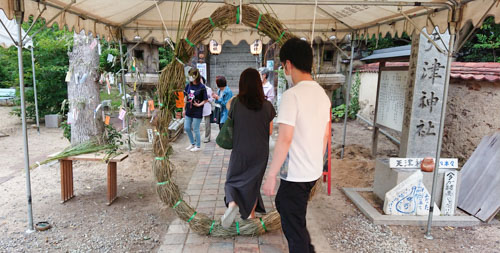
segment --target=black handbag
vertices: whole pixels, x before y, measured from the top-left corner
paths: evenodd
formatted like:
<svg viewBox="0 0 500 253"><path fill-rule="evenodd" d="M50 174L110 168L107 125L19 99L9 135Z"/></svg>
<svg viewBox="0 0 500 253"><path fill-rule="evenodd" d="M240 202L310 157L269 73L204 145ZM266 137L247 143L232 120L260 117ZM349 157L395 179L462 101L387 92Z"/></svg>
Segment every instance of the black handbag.
<svg viewBox="0 0 500 253"><path fill-rule="evenodd" d="M221 108L217 106L215 106L213 111L212 112L210 120L211 123L215 123L220 124Z"/></svg>

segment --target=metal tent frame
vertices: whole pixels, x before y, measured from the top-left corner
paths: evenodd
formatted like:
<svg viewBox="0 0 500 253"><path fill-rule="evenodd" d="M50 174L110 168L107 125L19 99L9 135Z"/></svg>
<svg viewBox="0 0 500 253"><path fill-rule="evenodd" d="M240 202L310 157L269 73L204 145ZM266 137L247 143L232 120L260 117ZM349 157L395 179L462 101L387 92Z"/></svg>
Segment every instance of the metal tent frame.
<svg viewBox="0 0 500 253"><path fill-rule="evenodd" d="M430 8L436 13L444 10L448 11L447 25L451 36L447 54L447 62L444 89L444 101L447 101L451 62L453 53L457 50L454 46L457 24L461 21L463 11L461 7L474 1L466 0L460 2L456 0L424 2L414 1L387 1L383 0L371 1L289 1L279 0L270 2L277 5L309 6L314 5L332 19L345 27L340 29L315 30L319 32L337 32L343 35L350 33L354 41L354 34L367 34L369 29L374 29L378 27L404 22L408 22L415 26L416 30L420 30L412 19L428 15L428 12L413 13L411 18L403 11L401 7L417 7ZM52 8L52 14L56 9L56 13L46 24L50 24L63 13L76 16L87 22L94 22L94 30L104 29L115 29L121 31L150 31L148 32L168 30L165 24L153 27L149 26L128 26L150 11L156 6L160 12L158 5L167 2L194 2L198 0L158 0L152 5L120 24L110 22L104 18L100 21L99 16L90 14L81 8L70 8L77 0L60 1L60 5L42 0L26 0L31 8L34 4L45 5L34 22L39 19L47 7ZM385 6L398 8L399 13L379 22L368 24L354 28L331 13L324 9L335 6L350 6L352 5L385 7ZM29 218L28 231L33 229L29 172L29 162L26 125L24 91L24 81L22 59L22 36L19 32L18 56L21 93L21 108L23 127L23 132L25 163L28 204L28 214ZM446 103L443 103L436 155L436 167L434 173L431 202L434 202L435 188L440 157L446 107ZM12 10L18 21L18 29L20 30L25 11L25 0L10 0L14 4L0 7ZM433 211L431 207L427 225L426 238L432 238L431 230ZM352 54L351 54L348 87L348 95L350 90L352 79ZM256 0L239 0L241 6L242 1L248 4L263 4L263 2ZM204 3L211 4L218 3L223 4L227 2L222 0L208 0ZM294 28L289 31L306 32L311 30ZM486 16L497 1L493 1L492 6L485 12ZM123 76L123 52L120 52ZM127 35L120 34L119 43ZM478 27L484 19L480 19L478 23L473 26ZM344 146L346 129L344 126L343 146ZM100 34L96 30L92 34ZM351 53L355 48L351 45ZM349 97L346 102L348 108ZM29 13L33 13L32 7ZM86 26L91 30L91 26ZM172 27L168 29L177 29Z"/></svg>

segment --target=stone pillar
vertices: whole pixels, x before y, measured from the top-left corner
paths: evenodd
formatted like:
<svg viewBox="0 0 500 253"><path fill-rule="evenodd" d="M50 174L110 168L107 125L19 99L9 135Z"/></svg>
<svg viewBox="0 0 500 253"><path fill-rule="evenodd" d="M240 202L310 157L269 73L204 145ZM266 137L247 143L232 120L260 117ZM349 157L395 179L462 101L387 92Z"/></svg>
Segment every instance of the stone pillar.
<svg viewBox="0 0 500 253"><path fill-rule="evenodd" d="M409 70L408 84L406 92L405 107L399 157L414 157L419 158L429 156L434 157L436 154L441 111L444 94L443 92L444 88L446 71L447 56L445 52L449 44L450 37L449 32L441 34L435 29L430 37L443 51L443 53L438 50L429 39L422 34L413 34ZM421 32L423 33L427 32L425 28Z"/></svg>

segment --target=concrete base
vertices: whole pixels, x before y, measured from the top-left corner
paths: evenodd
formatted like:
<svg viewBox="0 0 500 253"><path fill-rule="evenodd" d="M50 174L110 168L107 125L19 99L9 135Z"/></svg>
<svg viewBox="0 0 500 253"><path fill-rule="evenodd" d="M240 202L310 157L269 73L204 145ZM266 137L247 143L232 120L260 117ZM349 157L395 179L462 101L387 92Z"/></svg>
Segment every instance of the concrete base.
<svg viewBox="0 0 500 253"><path fill-rule="evenodd" d="M135 113L134 111L134 118L135 116L137 122L137 126L135 129L136 136L136 140L139 142L149 142L148 133L147 134L147 129L154 129L154 126L150 123L151 117L146 113Z"/></svg>
<svg viewBox="0 0 500 253"><path fill-rule="evenodd" d="M137 149L138 148L142 149L146 151L152 151L153 149L153 144L148 142L149 141L141 141L137 139L137 137L136 133L132 133L131 136L132 144L133 148Z"/></svg>
<svg viewBox="0 0 500 253"><path fill-rule="evenodd" d="M404 180L414 173L418 169L391 169L389 166L389 159L376 159L375 173L374 178L374 186L373 190L374 194L382 200L385 200L385 194ZM445 172L450 171L449 169L439 169L435 199L435 203L440 207L443 193L444 175ZM432 192L433 173L431 172L423 172L423 182L428 191ZM460 171L458 171L457 183L456 190L460 189L461 175ZM458 203L458 193L457 191L455 203Z"/></svg>
<svg viewBox="0 0 500 253"><path fill-rule="evenodd" d="M62 117L60 115L56 114L51 114L49 115L45 115L45 126L48 128L59 128L60 126Z"/></svg>
<svg viewBox="0 0 500 253"><path fill-rule="evenodd" d="M377 225L398 225L421 226L427 226L428 216L402 216L386 215L382 214L376 209L364 198L358 192L373 192L373 188L342 188L345 194L370 221ZM476 218L472 216L465 215L463 216L434 216L433 219L432 226L470 227L479 225L480 221Z"/></svg>

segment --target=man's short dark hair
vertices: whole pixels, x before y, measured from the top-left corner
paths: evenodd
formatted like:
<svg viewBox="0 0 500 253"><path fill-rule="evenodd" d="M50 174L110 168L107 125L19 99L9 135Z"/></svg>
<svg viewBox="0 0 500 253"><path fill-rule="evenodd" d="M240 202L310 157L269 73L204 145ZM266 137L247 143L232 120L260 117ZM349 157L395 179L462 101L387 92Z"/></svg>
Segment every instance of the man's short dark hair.
<svg viewBox="0 0 500 253"><path fill-rule="evenodd" d="M287 41L284 44L281 48L279 53L280 61L284 63L288 60L292 63L295 67L303 72L312 73L313 55L312 49L309 43L298 38L292 38Z"/></svg>

